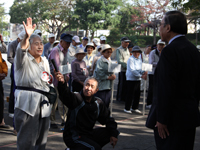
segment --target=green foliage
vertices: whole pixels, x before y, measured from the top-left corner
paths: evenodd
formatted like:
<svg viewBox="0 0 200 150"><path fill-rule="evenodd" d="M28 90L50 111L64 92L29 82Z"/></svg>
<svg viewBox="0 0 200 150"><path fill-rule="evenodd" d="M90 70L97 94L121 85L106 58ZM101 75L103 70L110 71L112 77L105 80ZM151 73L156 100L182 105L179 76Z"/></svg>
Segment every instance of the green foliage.
<svg viewBox="0 0 200 150"><path fill-rule="evenodd" d="M133 6L129 4L125 4L123 7L122 6L118 12L118 15L122 17L121 18L119 24L115 25L117 26L115 27L120 29L118 30L122 33L120 34L129 34L133 33L132 27L133 28L136 24L136 22L132 23L131 24L132 16L132 15L140 13L137 11L139 10L133 9Z"/></svg>
<svg viewBox="0 0 200 150"><path fill-rule="evenodd" d="M118 7L122 4L121 1L122 0L77 0L76 3L74 19L75 20L78 22L77 26L82 29L86 30L90 30L93 32L97 30L98 29L106 29L110 26L113 26L119 22L120 17L114 12L116 12Z"/></svg>
<svg viewBox="0 0 200 150"><path fill-rule="evenodd" d="M5 10L4 9L3 4L0 3L0 17L1 17L5 14Z"/></svg>
<svg viewBox="0 0 200 150"><path fill-rule="evenodd" d="M13 23L21 23L26 20L26 18L30 17L33 19L33 23L36 23L39 27L39 25L48 32L56 34L57 32L57 39L69 26L70 21L71 23L73 13L72 9L73 9L75 0L70 0L66 1L60 0L33 0L35 1L30 0L26 0L26 2L19 3L18 0L15 0L14 3L10 9L10 13L9 13L11 17L10 22Z"/></svg>

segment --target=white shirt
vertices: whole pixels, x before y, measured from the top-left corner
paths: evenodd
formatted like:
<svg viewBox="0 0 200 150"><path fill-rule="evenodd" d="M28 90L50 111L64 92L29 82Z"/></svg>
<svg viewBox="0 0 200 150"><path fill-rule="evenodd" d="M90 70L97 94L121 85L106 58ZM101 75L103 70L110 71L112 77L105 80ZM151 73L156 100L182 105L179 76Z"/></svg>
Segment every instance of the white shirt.
<svg viewBox="0 0 200 150"><path fill-rule="evenodd" d="M19 86L30 87L49 92L49 84L41 79L41 75L44 70L50 74L49 64L47 59L45 57L41 57L42 59L40 63L38 64L35 59L28 51L28 49L21 49L21 45L19 43L18 45L15 56L14 61L14 65L15 75L14 73L15 78L16 86ZM48 98L42 94L36 92L16 89L15 92L15 108L21 109L23 111L32 116L34 116L37 108L43 100L49 101L48 100ZM41 118L50 116L51 110L51 106L46 104L44 104L41 108Z"/></svg>
<svg viewBox="0 0 200 150"><path fill-rule="evenodd" d="M73 46L71 42L71 44L69 48L67 53L67 57L69 64L71 64L73 60L77 59L76 58L75 56L77 47Z"/></svg>
<svg viewBox="0 0 200 150"><path fill-rule="evenodd" d="M186 35L180 34L179 34L175 36L171 39L170 40L168 43L169 44L174 40L179 37L184 36Z"/></svg>

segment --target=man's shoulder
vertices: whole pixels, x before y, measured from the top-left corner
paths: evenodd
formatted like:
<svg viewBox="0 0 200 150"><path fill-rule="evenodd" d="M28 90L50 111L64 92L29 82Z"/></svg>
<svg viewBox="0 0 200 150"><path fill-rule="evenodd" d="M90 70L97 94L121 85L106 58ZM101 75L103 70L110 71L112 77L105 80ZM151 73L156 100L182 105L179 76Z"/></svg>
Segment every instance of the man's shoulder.
<svg viewBox="0 0 200 150"><path fill-rule="evenodd" d="M95 96L95 102L99 104L103 104L103 102L101 98Z"/></svg>
<svg viewBox="0 0 200 150"><path fill-rule="evenodd" d="M17 47L18 43L18 42L19 41L16 40L12 41L10 44L9 42L9 47L12 46Z"/></svg>
<svg viewBox="0 0 200 150"><path fill-rule="evenodd" d="M48 43L47 43L43 46L46 47L48 47L52 44Z"/></svg>
<svg viewBox="0 0 200 150"><path fill-rule="evenodd" d="M153 55L154 54L156 49L152 50L149 54L149 55Z"/></svg>
<svg viewBox="0 0 200 150"><path fill-rule="evenodd" d="M120 46L115 50L117 50L124 49L122 48L124 47Z"/></svg>

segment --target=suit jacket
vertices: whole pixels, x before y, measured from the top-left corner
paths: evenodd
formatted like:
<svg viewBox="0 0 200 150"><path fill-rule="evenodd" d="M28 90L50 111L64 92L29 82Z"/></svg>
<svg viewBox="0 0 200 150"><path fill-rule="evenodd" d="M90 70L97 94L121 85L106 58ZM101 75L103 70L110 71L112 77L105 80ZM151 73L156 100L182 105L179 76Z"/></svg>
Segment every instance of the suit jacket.
<svg viewBox="0 0 200 150"><path fill-rule="evenodd" d="M200 88L200 55L196 47L185 38L185 36L182 36L175 39L168 45L162 50L161 56L154 74L154 78L153 103L146 122L146 126L150 128L154 129L157 121L163 124L167 125L168 129L173 130L181 130L188 129L196 127L200 125L200 115L198 107Z"/></svg>

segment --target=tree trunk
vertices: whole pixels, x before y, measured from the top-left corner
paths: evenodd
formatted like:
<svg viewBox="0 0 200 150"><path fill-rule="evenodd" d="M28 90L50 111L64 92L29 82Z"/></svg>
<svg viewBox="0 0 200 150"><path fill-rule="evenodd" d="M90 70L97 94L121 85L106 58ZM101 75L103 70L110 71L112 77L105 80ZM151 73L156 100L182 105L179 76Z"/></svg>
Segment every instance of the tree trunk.
<svg viewBox="0 0 200 150"><path fill-rule="evenodd" d="M60 36L61 32L60 34L60 28L58 28L58 30L56 40L59 40Z"/></svg>
<svg viewBox="0 0 200 150"><path fill-rule="evenodd" d="M86 30L86 35L84 36L88 37L88 30Z"/></svg>
<svg viewBox="0 0 200 150"><path fill-rule="evenodd" d="M156 44L156 30L154 25L153 31L153 35L154 39L153 40L153 44Z"/></svg>
<svg viewBox="0 0 200 150"><path fill-rule="evenodd" d="M147 29L147 36L149 36L149 26Z"/></svg>
<svg viewBox="0 0 200 150"><path fill-rule="evenodd" d="M91 41L94 37L94 35L95 31L93 31L92 34Z"/></svg>
<svg viewBox="0 0 200 150"><path fill-rule="evenodd" d="M197 24L195 19L195 25L194 29L195 27L196 39L196 46L198 44L198 40L197 31Z"/></svg>
<svg viewBox="0 0 200 150"><path fill-rule="evenodd" d="M78 37L79 35L79 28L77 28L76 33Z"/></svg>

